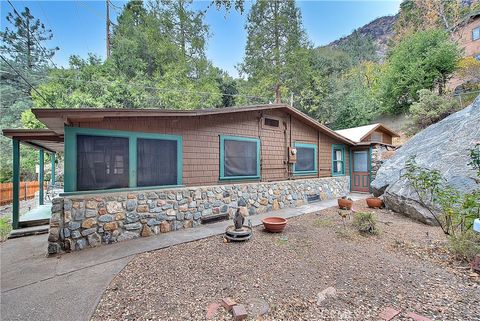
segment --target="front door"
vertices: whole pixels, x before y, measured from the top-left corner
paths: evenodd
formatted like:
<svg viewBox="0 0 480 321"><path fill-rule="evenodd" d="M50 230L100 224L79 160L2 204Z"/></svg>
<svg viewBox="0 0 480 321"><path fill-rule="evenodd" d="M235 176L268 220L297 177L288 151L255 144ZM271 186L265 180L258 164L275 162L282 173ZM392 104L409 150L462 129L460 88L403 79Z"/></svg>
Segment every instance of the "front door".
<svg viewBox="0 0 480 321"><path fill-rule="evenodd" d="M352 183L352 191L361 192L370 192L370 188L369 157L369 150L353 150L353 160Z"/></svg>

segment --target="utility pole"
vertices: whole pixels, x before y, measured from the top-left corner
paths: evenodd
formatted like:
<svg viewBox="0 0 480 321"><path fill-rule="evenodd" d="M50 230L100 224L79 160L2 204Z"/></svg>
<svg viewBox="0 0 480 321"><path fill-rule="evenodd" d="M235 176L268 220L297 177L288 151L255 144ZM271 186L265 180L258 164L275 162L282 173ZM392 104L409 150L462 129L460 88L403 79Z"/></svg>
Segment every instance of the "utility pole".
<svg viewBox="0 0 480 321"><path fill-rule="evenodd" d="M106 54L108 59L110 56L110 26L109 7L109 0L106 0Z"/></svg>

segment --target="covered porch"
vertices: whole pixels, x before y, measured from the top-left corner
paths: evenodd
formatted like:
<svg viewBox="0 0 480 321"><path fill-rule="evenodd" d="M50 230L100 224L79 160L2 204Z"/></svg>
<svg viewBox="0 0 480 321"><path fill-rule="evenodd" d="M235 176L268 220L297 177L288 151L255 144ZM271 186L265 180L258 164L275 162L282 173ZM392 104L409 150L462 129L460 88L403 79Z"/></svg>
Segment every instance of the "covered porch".
<svg viewBox="0 0 480 321"><path fill-rule="evenodd" d="M46 201L46 192L50 192L54 194L56 182L55 163L56 156L58 152L63 152L63 137L48 129L2 129L3 135L12 139L12 182L13 186L12 209L12 235L21 235L29 231L35 233L41 230L40 226L48 224L51 214L51 199ZM38 202L34 207L21 216L20 215L20 151L21 145L28 146L38 150L38 179L39 183ZM45 176L45 154L50 154L51 177L46 191L44 186Z"/></svg>

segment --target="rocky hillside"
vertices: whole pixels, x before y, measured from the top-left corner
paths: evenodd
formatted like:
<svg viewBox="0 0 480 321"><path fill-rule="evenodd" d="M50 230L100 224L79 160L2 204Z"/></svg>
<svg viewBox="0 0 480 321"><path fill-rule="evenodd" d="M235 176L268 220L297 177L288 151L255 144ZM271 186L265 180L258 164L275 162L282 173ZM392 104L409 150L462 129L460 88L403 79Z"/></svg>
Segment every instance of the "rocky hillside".
<svg viewBox="0 0 480 321"><path fill-rule="evenodd" d="M377 45L378 49L377 54L382 59L386 56L387 46L388 41L393 35L393 29L397 16L385 16L376 19L369 23L355 30L363 37L371 37ZM333 46L335 47L343 44L347 42L352 38L352 34L341 38L329 44L329 46Z"/></svg>

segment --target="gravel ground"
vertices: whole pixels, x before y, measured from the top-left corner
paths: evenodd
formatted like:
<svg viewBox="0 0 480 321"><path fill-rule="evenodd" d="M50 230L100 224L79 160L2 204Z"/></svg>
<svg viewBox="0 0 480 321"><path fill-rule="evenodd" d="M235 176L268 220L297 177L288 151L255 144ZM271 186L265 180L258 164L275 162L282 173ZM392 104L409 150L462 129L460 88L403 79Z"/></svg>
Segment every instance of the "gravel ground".
<svg viewBox="0 0 480 321"><path fill-rule="evenodd" d="M224 243L222 237L214 237L136 256L110 283L91 320L205 320L208 306L228 296L247 306L250 320L378 320L378 314L387 306L402 310L402 314L394 320L409 320L404 316L410 311L437 320L479 320L480 285L478 276L470 272L465 263L454 263L443 249L445 238L439 228L424 225L385 210L373 210L377 215L381 232L378 236L364 237L355 232L347 221L345 229L335 207L320 212L290 219L283 234L270 234L257 227L252 241L244 243ZM337 295L317 305L317 294L328 287L335 287ZM254 314L261 302L269 304L269 313L257 319ZM212 320L234 320L223 308L219 308ZM359 201L354 204L356 210L364 210L364 201Z"/></svg>

